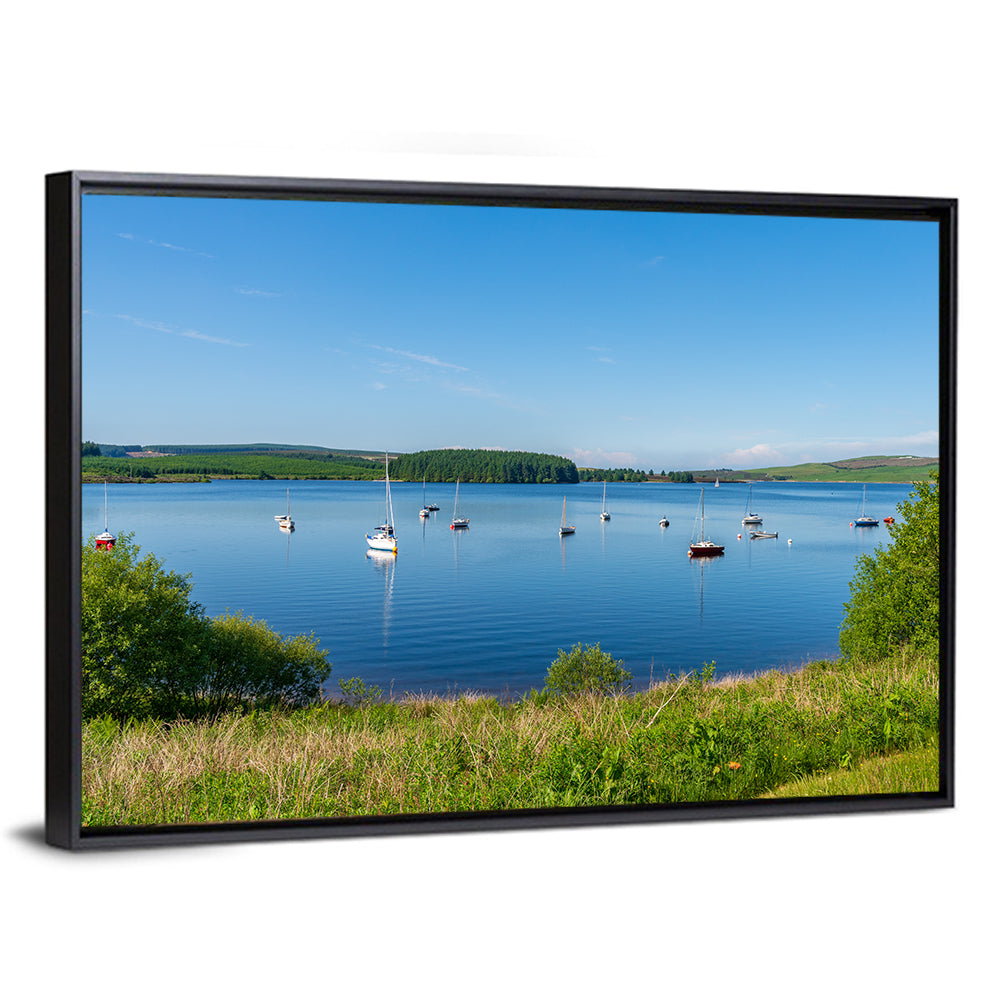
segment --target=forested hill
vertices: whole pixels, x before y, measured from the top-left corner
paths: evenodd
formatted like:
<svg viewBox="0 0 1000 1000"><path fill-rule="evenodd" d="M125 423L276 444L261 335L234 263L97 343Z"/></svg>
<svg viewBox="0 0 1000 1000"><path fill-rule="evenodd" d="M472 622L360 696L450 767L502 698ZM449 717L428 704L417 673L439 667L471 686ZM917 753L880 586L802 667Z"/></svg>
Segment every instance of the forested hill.
<svg viewBox="0 0 1000 1000"><path fill-rule="evenodd" d="M519 451L504 451L484 449L440 449L403 454L389 463L389 476L397 480L444 482L459 479L465 482L517 483L579 483L579 472L574 462L561 456Z"/></svg>

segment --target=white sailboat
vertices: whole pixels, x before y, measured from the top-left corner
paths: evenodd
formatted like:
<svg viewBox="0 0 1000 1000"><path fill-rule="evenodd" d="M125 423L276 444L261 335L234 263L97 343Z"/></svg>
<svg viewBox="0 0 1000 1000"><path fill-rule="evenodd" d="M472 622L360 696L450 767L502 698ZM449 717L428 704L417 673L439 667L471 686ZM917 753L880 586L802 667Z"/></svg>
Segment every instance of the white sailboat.
<svg viewBox="0 0 1000 1000"><path fill-rule="evenodd" d="M752 500L752 481L748 488L748 495L745 514L742 520L743 525L754 524L762 524L763 518L757 514L752 512L751 508Z"/></svg>
<svg viewBox="0 0 1000 1000"><path fill-rule="evenodd" d="M418 515L422 518L428 518L432 510L426 505L426 478L423 479L423 505Z"/></svg>
<svg viewBox="0 0 1000 1000"><path fill-rule="evenodd" d="M459 492L460 478L456 478L456 489L454 511L453 518L451 524L452 529L469 528L469 518L459 516Z"/></svg>
<svg viewBox="0 0 1000 1000"><path fill-rule="evenodd" d="M116 538L108 529L108 511L107 488L107 481L105 481L105 522L104 531L95 537L95 548L99 550L107 550L113 548Z"/></svg>
<svg viewBox="0 0 1000 1000"><path fill-rule="evenodd" d="M604 483L604 489L602 501L602 512L600 516L602 521L610 520L611 514L607 511L606 500L606 480Z"/></svg>
<svg viewBox="0 0 1000 1000"><path fill-rule="evenodd" d="M703 486L701 490L700 509L701 529L699 541L693 541L689 547L689 556L714 556L724 554L724 546L714 543L709 539L705 539L704 528L704 498L705 490Z"/></svg>
<svg viewBox="0 0 1000 1000"><path fill-rule="evenodd" d="M388 471L388 458L386 453L385 463L386 467L386 522L378 527L372 534L366 534L368 546L373 549L395 553L397 552L397 541L394 531L390 485Z"/></svg>
<svg viewBox="0 0 1000 1000"><path fill-rule="evenodd" d="M861 515L855 518L854 525L857 526L866 527L877 526L879 522L877 518L867 515L865 511L866 501L866 485L863 485L863 492L861 504Z"/></svg>
<svg viewBox="0 0 1000 1000"><path fill-rule="evenodd" d="M566 498L564 495L564 499L562 511L562 521L559 530L560 536L573 533L575 532L575 525L566 524Z"/></svg>
<svg viewBox="0 0 1000 1000"><path fill-rule="evenodd" d="M290 502L289 489L286 488L286 515L276 515L275 519L278 523L279 528L287 530L294 530L294 522L290 516Z"/></svg>

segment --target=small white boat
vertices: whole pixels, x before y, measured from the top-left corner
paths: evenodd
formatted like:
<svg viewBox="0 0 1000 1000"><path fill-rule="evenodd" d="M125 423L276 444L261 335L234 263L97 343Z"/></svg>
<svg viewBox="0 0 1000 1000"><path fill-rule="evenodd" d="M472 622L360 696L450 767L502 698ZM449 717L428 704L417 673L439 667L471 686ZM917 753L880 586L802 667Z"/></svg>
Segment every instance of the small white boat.
<svg viewBox="0 0 1000 1000"><path fill-rule="evenodd" d="M573 533L575 532L575 525L566 524L566 498L564 495L564 499L562 513L562 521L559 530L560 536Z"/></svg>
<svg viewBox="0 0 1000 1000"><path fill-rule="evenodd" d="M778 538L778 532L771 532L760 530L749 531L749 536L751 539L768 538Z"/></svg>
<svg viewBox="0 0 1000 1000"><path fill-rule="evenodd" d="M666 527L669 526L669 520L664 515L659 521L659 525L662 527Z"/></svg>
<svg viewBox="0 0 1000 1000"><path fill-rule="evenodd" d="M715 481L714 486L715 488L719 488L720 485L718 477Z"/></svg>
<svg viewBox="0 0 1000 1000"><path fill-rule="evenodd" d="M863 485L863 492L861 504L861 514L857 517L853 523L855 527L867 527L878 526L879 522L877 518L867 515L865 511L866 499L866 485Z"/></svg>
<svg viewBox="0 0 1000 1000"><path fill-rule="evenodd" d="M394 530L391 500L391 494L388 471L388 460L386 452L385 462L386 466L386 522L378 527L373 533L365 535L369 547L374 550L397 553L397 541Z"/></svg>
<svg viewBox="0 0 1000 1000"><path fill-rule="evenodd" d="M748 495L745 514L742 520L743 525L754 524L761 524L764 518L751 511L752 495L752 481L748 488Z"/></svg>
<svg viewBox="0 0 1000 1000"><path fill-rule="evenodd" d="M286 513L283 515L276 515L275 519L278 523L279 528L287 530L294 530L294 522L290 516L290 502L289 489L286 489Z"/></svg>
<svg viewBox="0 0 1000 1000"><path fill-rule="evenodd" d="M107 483L105 480L105 522L104 531L95 537L95 549L100 550L110 550L114 546L116 539L115 535L108 530L108 512L107 489Z"/></svg>
<svg viewBox="0 0 1000 1000"><path fill-rule="evenodd" d="M424 503L418 515L422 518L428 518L432 510L436 510L439 508L426 505L426 478L423 481L423 495Z"/></svg>
<svg viewBox="0 0 1000 1000"><path fill-rule="evenodd" d="M600 516L602 521L610 520L611 514L607 511L606 504L606 480L604 483L604 490L602 502L602 512Z"/></svg>
<svg viewBox="0 0 1000 1000"><path fill-rule="evenodd" d="M469 527L469 518L459 516L459 491L460 479L456 478L456 490L454 510L451 525L451 529L460 529Z"/></svg>

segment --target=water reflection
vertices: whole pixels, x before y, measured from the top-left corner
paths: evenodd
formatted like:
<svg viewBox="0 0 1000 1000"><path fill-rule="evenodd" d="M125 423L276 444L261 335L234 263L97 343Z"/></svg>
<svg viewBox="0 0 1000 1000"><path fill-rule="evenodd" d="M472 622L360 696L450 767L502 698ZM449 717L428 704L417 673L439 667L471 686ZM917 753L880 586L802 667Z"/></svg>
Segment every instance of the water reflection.
<svg viewBox="0 0 1000 1000"><path fill-rule="evenodd" d="M369 549L366 553L366 559L373 564L373 568L384 577L383 617L383 627L382 631L383 641L383 648L388 648L390 636L390 629L392 618L392 607L395 569L397 556L393 552L373 550Z"/></svg>

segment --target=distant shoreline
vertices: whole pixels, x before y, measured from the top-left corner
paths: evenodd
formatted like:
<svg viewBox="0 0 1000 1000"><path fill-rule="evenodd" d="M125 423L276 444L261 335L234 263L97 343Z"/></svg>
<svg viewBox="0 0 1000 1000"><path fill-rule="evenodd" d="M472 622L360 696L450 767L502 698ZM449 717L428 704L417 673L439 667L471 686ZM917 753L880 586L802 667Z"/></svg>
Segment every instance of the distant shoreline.
<svg viewBox="0 0 1000 1000"><path fill-rule="evenodd" d="M295 476L273 477L265 481L255 476L196 475L156 476L138 478L84 475L81 480L82 485L122 484L145 485L157 485L177 483L199 483L208 484L214 481L287 482L297 481L320 482L383 482L385 480ZM926 479L914 479L883 480L865 479L796 480L756 479L738 479L720 480L720 486L757 484L772 485L909 485ZM688 485L711 486L715 481L707 480L696 480L693 484L677 483L656 477L643 481L648 485L661 485L669 487ZM567 488L601 482L593 479L588 482L561 484L515 483L470 483L466 485L518 485L537 486L555 485ZM418 483L418 480L390 479L391 483ZM634 486L636 482L612 482L617 486ZM436 481L436 485L446 484L450 481Z"/></svg>

